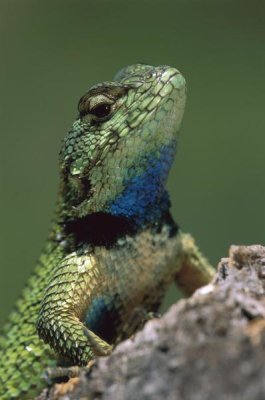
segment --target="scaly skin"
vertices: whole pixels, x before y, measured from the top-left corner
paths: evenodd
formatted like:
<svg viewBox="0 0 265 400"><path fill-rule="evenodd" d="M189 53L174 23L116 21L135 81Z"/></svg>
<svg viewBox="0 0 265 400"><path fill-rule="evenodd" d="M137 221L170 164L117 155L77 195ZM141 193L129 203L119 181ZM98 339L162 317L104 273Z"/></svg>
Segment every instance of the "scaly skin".
<svg viewBox="0 0 265 400"><path fill-rule="evenodd" d="M63 144L60 156L61 181L56 216L45 251L3 330L0 340L0 399L31 399L41 391L45 383L43 376L45 370L57 364L83 366L96 356L107 355L117 343L133 334L142 325L148 314L157 310L170 283L174 281L188 294L211 279L213 271L194 244L190 236L180 232L170 215L169 209L170 205L165 186L168 173L175 154L177 139L185 104L186 90L184 78L176 69L165 66L155 67L138 64L124 68L112 82L105 82L92 87L79 101L79 115Z"/></svg>

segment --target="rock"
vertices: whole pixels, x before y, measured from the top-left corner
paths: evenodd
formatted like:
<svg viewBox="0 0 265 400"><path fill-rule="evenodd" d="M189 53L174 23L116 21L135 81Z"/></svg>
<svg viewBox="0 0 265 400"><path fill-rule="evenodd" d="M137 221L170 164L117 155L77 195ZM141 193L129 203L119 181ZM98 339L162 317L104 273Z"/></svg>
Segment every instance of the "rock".
<svg viewBox="0 0 265 400"><path fill-rule="evenodd" d="M97 360L90 373L84 373L78 378L74 378L65 384L56 385L42 394L41 399L50 400L92 400L142 400L261 400L265 400L265 247L256 245L252 246L231 246L228 258L222 259L212 282L196 291L190 298L181 300L176 304L160 319L154 319L146 323L143 330L136 334L134 338L125 341L118 346L109 357L101 358Z"/></svg>

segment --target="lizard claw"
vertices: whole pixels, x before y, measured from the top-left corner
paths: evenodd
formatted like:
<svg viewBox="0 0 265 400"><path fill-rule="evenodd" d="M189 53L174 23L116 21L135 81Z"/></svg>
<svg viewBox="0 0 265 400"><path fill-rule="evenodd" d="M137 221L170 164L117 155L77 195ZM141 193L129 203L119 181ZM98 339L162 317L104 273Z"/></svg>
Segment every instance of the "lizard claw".
<svg viewBox="0 0 265 400"><path fill-rule="evenodd" d="M91 368L93 364L89 366L90 362L87 367L72 366L70 367L62 367L48 368L45 372L45 379L49 385L53 384L55 382L57 383L62 382L66 382L71 378L78 377L83 371L88 372Z"/></svg>

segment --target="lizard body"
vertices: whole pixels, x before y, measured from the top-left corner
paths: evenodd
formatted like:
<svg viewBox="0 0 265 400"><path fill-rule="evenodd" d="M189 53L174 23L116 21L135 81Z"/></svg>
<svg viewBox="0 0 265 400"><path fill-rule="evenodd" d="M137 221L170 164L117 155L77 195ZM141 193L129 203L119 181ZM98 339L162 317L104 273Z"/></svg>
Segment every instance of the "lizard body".
<svg viewBox="0 0 265 400"><path fill-rule="evenodd" d="M170 202L165 187L167 176L175 154L177 138L184 110L186 95L185 79L177 70L167 66L154 67L147 65L137 64L125 68L118 73L113 82L106 82L93 86L80 100L78 117L63 143L60 155L60 172L61 178L56 215L46 247L34 272L3 329L0 339L0 399L32 399L46 383L42 378L44 370L58 364L84 366L96 356L107 355L117 343L133 334L142 324L148 313L157 311L168 287L174 280L188 294L211 279L213 271L194 244L191 238L180 231L170 215Z"/></svg>

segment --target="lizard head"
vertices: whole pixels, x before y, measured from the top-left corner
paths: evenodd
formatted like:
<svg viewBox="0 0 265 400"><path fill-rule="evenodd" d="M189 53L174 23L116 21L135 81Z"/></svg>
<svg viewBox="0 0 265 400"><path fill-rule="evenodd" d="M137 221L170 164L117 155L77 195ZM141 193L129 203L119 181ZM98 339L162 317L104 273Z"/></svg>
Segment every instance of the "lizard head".
<svg viewBox="0 0 265 400"><path fill-rule="evenodd" d="M155 67L142 64L136 64L124 68L117 74L112 82L105 82L92 86L80 100L78 107L79 115L72 128L64 140L60 155L61 178L61 189L66 216L72 218L82 218L95 213L105 213L135 219L140 223L145 221L151 210L157 211L169 206L165 188L166 179L175 154L177 137L185 107L186 89L184 77L174 68L166 66Z"/></svg>

